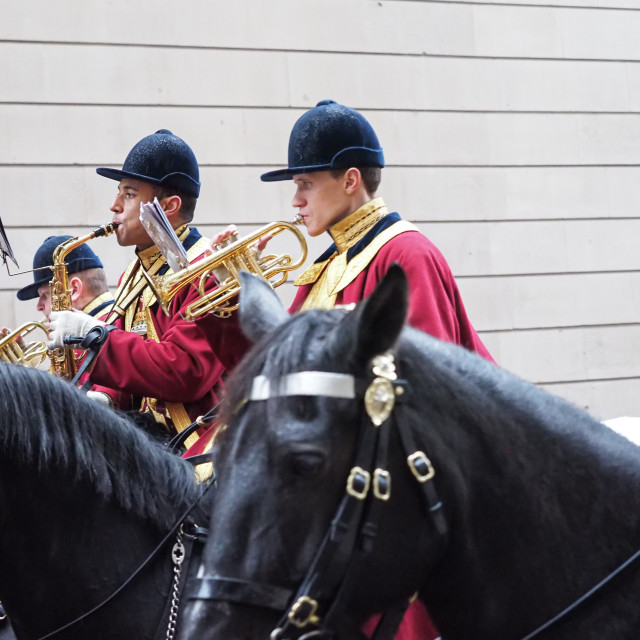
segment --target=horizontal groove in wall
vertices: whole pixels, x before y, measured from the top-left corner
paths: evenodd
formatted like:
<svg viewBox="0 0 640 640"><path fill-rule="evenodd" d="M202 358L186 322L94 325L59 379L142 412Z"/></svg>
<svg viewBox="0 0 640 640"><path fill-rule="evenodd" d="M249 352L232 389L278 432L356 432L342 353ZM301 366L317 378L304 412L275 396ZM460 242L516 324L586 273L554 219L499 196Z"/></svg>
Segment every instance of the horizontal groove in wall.
<svg viewBox="0 0 640 640"><path fill-rule="evenodd" d="M129 48L173 50L252 52L260 53L337 55L352 56L385 57L436 58L474 60L488 60L568 62L632 63L640 63L640 58L611 58L593 57L589 58L579 57L495 55L440 53L435 53L426 51L418 52L403 52L379 50L375 51L356 51L332 49L274 48L262 47L229 47L160 43L156 44L140 43L133 44L129 43L84 41L6 39L0 39L0 44L15 44L36 45L98 47ZM639 8L632 11L640 11Z"/></svg>

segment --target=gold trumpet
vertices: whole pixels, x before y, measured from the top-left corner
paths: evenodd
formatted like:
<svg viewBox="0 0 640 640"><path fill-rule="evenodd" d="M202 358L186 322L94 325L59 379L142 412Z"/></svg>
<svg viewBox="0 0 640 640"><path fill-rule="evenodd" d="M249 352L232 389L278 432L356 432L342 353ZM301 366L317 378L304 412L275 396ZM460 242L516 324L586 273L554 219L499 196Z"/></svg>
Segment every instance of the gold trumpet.
<svg viewBox="0 0 640 640"><path fill-rule="evenodd" d="M223 242L219 244L221 248L213 254L202 259L179 271L162 276L144 274L159 303L164 311L169 315L169 304L175 295L185 286L199 279L196 286L200 297L184 309L184 318L192 321L205 314L212 313L219 317L227 317L239 307L238 302L230 303L240 292L239 271L246 270L265 279L274 289L287 281L289 273L302 265L307 258L307 245L301 231L295 226L303 223L299 215L294 222L275 222L264 226L242 239L234 232ZM299 242L301 255L294 261L289 254L258 256L254 246L265 235L275 236L284 231L291 232ZM226 270L228 276L214 290L205 291L216 270Z"/></svg>
<svg viewBox="0 0 640 640"><path fill-rule="evenodd" d="M40 329L49 338L49 333L46 327L40 322L28 322L23 324L15 330L4 335L0 334L0 360L12 364L16 364L33 368L37 368L47 358L47 348L45 342L41 341L26 342L25 337L35 330Z"/></svg>
<svg viewBox="0 0 640 640"><path fill-rule="evenodd" d="M71 238L57 246L53 253L53 263L52 268L53 276L50 282L51 304L51 311L73 310L72 297L72 291L69 287L66 258L69 253L79 246L97 237L107 236L114 232L118 225L110 223L97 228L85 236ZM69 348L58 348L47 352L52 363L53 373L59 378L72 379L78 370L73 349Z"/></svg>

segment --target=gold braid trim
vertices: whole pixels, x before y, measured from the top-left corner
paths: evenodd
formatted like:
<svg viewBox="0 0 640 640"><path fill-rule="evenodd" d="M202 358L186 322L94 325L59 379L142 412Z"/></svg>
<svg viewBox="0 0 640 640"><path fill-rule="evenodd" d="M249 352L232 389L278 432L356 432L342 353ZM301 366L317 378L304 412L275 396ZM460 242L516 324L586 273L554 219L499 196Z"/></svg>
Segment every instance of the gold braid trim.
<svg viewBox="0 0 640 640"><path fill-rule="evenodd" d="M177 433L180 433L192 423L187 412L182 403L164 401L164 405L172 421ZM160 341L149 307L146 308L147 335L156 342ZM156 410L157 403L157 399L153 398L145 398L146 403L156 420L167 425L163 415ZM186 449L196 443L199 437L194 431L185 441Z"/></svg>
<svg viewBox="0 0 640 640"><path fill-rule="evenodd" d="M114 298L110 291L108 291L101 294L95 298L82 309L83 313L91 314L92 311L105 302L109 302L114 303ZM105 307L101 314L105 314L109 313L113 305L112 303L111 307Z"/></svg>

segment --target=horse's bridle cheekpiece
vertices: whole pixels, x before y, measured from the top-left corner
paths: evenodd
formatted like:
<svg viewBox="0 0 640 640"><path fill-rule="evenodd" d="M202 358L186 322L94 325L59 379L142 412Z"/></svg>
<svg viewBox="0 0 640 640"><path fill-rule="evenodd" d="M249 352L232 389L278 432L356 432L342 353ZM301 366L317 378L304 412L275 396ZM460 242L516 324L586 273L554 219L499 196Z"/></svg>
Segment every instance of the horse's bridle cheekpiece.
<svg viewBox="0 0 640 640"><path fill-rule="evenodd" d="M394 356L389 352L375 357L372 362L373 379L362 382L349 374L315 371L306 371L289 374L272 381L263 375L254 378L247 401L260 401L278 397L297 395L353 399L362 398L364 408L353 463L348 475L344 494L328 529L297 592L276 585L260 584L235 578L203 577L193 598L219 600L253 605L285 612L271 635L271 640L321 640L335 637L335 629L350 627L354 635L364 636L354 623L347 618L345 611L350 596L359 586L356 575L359 564L373 548L383 507L391 496L391 477L387 467L387 460L391 427L395 422L399 432L409 468L421 488L427 508L440 540L444 539L447 529L442 506L432 482L435 472L427 455L416 448L412 432L400 421L391 419L408 389L406 381L397 379ZM392 639L408 605L408 601L384 616L376 629L374 640Z"/></svg>

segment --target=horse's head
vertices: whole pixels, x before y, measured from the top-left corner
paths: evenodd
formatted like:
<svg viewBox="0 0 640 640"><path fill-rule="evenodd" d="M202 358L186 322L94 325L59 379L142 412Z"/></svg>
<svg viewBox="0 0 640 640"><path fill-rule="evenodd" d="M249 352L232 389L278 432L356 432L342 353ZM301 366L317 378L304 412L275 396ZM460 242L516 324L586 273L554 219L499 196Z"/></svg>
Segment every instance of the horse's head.
<svg viewBox="0 0 640 640"><path fill-rule="evenodd" d="M240 311L243 329L256 344L229 381L224 418L228 426L217 437L215 454L218 489L211 524L211 539L201 571L200 597L185 617L190 620L183 637L214 638L265 638L291 603L308 590L314 595L299 602L296 622L325 615L345 579L340 602L330 615L341 621L341 637L350 637L347 626L357 627L368 615L389 605L384 599L384 587L374 595L368 586L390 580L394 592L409 595L416 589L411 563L415 564L420 534L401 508L419 500L417 494L384 499L389 487L384 473L374 478L374 467L403 464L403 474L411 478L405 462L383 440L397 444L398 434L375 427L364 407L364 392L378 373L372 373L372 359L394 347L404 325L408 301L407 281L400 268L392 268L370 298L352 310L309 311L290 317L270 287L256 278L243 275ZM397 395L392 382L369 391L373 404L384 404L385 394ZM383 559L364 547L393 546ZM308 626L277 636L294 639L312 629ZM406 573L389 575L393 564L406 563ZM345 605L356 618L347 623L342 616ZM402 539L397 538L397 530L404 530Z"/></svg>

